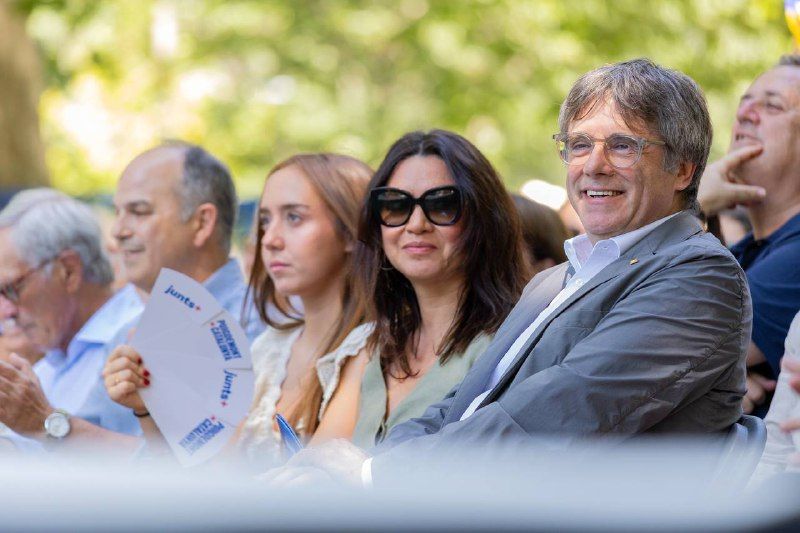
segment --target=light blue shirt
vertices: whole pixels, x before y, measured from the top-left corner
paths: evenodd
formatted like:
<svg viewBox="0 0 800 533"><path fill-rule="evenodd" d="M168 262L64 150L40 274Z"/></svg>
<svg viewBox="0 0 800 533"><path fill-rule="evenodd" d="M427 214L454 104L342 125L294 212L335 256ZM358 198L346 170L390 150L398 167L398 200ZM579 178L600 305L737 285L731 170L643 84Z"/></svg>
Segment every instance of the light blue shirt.
<svg viewBox="0 0 800 533"><path fill-rule="evenodd" d="M68 344L66 353L59 349L50 350L33 368L41 383L44 394L53 407L63 409L72 415L109 430L132 435L139 435L141 431L137 420L129 409L112 401L106 392L101 374L106 359L118 342L121 330L135 317L141 313L143 306L133 286L129 284L115 294L93 314Z"/></svg>
<svg viewBox="0 0 800 533"><path fill-rule="evenodd" d="M247 290L247 286L237 260L230 257L227 263L215 272L202 284L220 304L223 308L240 321L248 338L252 342L259 334L263 332L266 326L261 320L251 302L244 306Z"/></svg>
<svg viewBox="0 0 800 533"><path fill-rule="evenodd" d="M38 453L44 453L45 449L43 445L37 441L20 435L14 432L2 423L0 423L0 439L6 440L12 443L17 451L24 453L29 453L33 454Z"/></svg>

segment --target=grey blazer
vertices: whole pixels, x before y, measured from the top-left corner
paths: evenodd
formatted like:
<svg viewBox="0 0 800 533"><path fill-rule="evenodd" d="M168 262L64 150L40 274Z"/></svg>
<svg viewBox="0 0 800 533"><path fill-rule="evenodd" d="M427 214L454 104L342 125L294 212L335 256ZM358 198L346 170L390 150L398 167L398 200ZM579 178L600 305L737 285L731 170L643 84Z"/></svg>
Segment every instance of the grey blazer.
<svg viewBox="0 0 800 533"><path fill-rule="evenodd" d="M462 381L442 401L429 407L421 417L397 426L374 452L373 476L379 480L381 469L394 464L412 464L421 453L445 451L454 445L501 444L513 438L556 436L568 446L574 440L596 436L622 439L645 432L698 433L720 432L728 428L741 416L741 399L745 391L745 356L751 333L752 309L744 273L728 250L713 236L704 232L695 217L684 211L651 232L572 295L538 327L500 381L472 416L461 422L460 417L475 398L486 390L491 374L511 345L560 291L568 273L568 262L535 276L489 346Z"/></svg>

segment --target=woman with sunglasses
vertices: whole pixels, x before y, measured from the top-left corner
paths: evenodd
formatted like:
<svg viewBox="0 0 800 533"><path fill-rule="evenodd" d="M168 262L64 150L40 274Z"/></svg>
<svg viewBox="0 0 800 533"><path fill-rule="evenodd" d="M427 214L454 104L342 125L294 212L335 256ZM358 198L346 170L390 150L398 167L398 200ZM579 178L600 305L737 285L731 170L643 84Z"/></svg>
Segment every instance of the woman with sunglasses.
<svg viewBox="0 0 800 533"><path fill-rule="evenodd" d="M441 399L454 386L459 383L517 301L527 279L520 227L513 203L495 170L484 156L464 138L448 131L434 130L428 133L416 132L405 135L392 146L370 183L370 195L361 216L356 258L360 284L375 328L364 351L346 362L340 383L313 441L337 437L351 438L360 447L370 447L381 440L394 425L421 415L427 406Z"/></svg>
<svg viewBox="0 0 800 533"><path fill-rule="evenodd" d="M253 404L226 456L242 455L253 468L272 466L281 460L282 446L275 415L282 414L304 439L313 434L323 411L337 384L339 360L358 354L365 344L372 327L364 324L364 303L353 288L353 256L359 212L372 172L367 165L351 157L333 154L299 154L279 163L269 172L259 205L256 242L261 246L255 255L249 283L248 297L269 327L254 341L251 352L256 379ZM140 412L147 412L136 390L159 376L149 376L138 353L128 346L115 350L106 366L106 385L113 400ZM160 444L160 434L150 418L141 418L142 427L150 444ZM290 304L291 295L302 303L302 314Z"/></svg>

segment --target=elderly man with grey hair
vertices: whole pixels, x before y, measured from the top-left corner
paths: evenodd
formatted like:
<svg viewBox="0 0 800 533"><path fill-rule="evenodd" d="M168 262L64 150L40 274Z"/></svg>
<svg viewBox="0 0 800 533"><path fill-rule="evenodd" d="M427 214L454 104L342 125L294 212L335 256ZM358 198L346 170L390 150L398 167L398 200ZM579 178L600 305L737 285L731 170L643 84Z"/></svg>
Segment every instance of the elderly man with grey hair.
<svg viewBox="0 0 800 533"><path fill-rule="evenodd" d="M453 449L492 450L496 444L534 442L539 438L558 436L557 445L567 448L585 439L601 437L615 443L644 433L723 434L740 418L745 381L744 363L752 319L750 299L743 271L728 250L704 230L692 210L711 142L712 130L705 100L698 86L687 76L640 59L605 66L584 75L575 83L561 107L556 145L566 169L569 198L587 232L565 242L567 262L542 272L533 279L487 349L460 384L421 417L395 427L370 457L342 440L305 450L294 457L287 468L270 474L276 480L324 474L360 483L384 484L397 473L422 472L430 466L419 459L429 453L451 454Z"/></svg>
<svg viewBox="0 0 800 533"><path fill-rule="evenodd" d="M0 421L19 435L46 445L65 447L75 444L104 444L122 450L138 446L139 425L131 412L114 403L105 392L101 376L103 365L122 326L142 311L142 304L131 286L114 294L112 287L113 273L102 245L100 228L88 206L52 189L34 189L18 193L0 214L0 297L5 320L13 320L37 347L47 352L32 368L28 361L14 353L0 363Z"/></svg>
<svg viewBox="0 0 800 533"><path fill-rule="evenodd" d="M248 337L253 340L265 327L255 313L245 306L246 285L239 264L229 256L237 206L236 190L228 169L216 158L201 147L181 142L169 142L148 150L134 158L122 172L114 197L116 219L112 232L119 245L126 276L144 295L149 294L161 269L166 267L180 272L202 283L224 308L237 317L241 317Z"/></svg>

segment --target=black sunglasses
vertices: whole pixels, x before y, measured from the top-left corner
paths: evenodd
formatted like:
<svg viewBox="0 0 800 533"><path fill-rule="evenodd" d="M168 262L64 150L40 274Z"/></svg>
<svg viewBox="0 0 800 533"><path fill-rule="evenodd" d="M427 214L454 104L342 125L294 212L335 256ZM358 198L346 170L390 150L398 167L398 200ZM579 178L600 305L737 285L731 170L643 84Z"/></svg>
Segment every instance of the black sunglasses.
<svg viewBox="0 0 800 533"><path fill-rule="evenodd" d="M460 218L462 211L462 196L460 190L454 186L445 186L427 190L419 198L415 198L407 192L399 189L388 187L380 187L373 189L370 193L370 199L373 212L377 214L381 224L390 227L402 226L408 222L416 205L420 206L425 216L433 225L446 226L454 225Z"/></svg>

